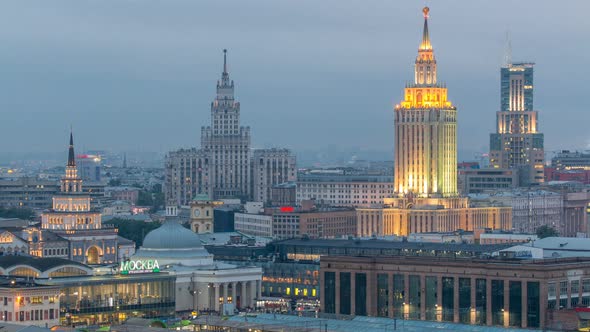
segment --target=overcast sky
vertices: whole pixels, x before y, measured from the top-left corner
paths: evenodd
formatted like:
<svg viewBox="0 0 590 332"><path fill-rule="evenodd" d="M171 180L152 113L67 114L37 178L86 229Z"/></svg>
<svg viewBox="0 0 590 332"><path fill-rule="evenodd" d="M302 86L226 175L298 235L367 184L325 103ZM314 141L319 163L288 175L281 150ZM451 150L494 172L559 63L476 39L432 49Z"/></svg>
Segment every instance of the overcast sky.
<svg viewBox="0 0 590 332"><path fill-rule="evenodd" d="M70 125L74 127L76 143L84 149L160 151L199 145L200 127L209 123L210 105L222 67L222 49L227 47L230 75L236 85L236 98L241 102L242 124L251 126L254 147L284 146L298 150L337 147L387 151L393 149L393 105L401 100L405 83L413 78L413 67L423 23L421 10L425 3L431 7L430 33L439 69L439 80L447 83L450 98L459 110L459 150L487 152L489 133L495 130L495 113L499 108L499 69L505 53L506 31L510 31L514 60L535 61L535 107L540 113L540 128L545 134L546 150L585 148L590 144L588 96L590 11L590 1L496 1L292 0L180 0L44 1L9 0L0 2L0 152L64 150Z"/></svg>

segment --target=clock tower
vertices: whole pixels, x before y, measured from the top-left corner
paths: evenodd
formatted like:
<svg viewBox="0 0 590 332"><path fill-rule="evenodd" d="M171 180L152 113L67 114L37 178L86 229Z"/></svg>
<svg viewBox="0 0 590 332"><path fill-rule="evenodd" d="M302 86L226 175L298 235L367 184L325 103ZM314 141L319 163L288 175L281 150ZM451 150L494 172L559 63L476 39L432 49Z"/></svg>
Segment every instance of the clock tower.
<svg viewBox="0 0 590 332"><path fill-rule="evenodd" d="M192 231L199 234L204 233L213 233L213 211L216 206L223 204L222 202L214 201L210 200L206 194L204 195L197 195L191 203L190 206L190 225Z"/></svg>

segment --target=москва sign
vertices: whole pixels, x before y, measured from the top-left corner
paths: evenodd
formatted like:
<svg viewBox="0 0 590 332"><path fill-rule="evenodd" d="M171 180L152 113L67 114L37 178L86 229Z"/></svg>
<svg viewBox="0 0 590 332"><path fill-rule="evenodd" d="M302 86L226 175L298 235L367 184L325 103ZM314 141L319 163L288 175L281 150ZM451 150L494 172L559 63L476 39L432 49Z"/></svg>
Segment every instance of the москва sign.
<svg viewBox="0 0 590 332"><path fill-rule="evenodd" d="M159 272L160 268L157 260L131 260L127 261L121 262L120 271L121 274L127 274L146 273Z"/></svg>

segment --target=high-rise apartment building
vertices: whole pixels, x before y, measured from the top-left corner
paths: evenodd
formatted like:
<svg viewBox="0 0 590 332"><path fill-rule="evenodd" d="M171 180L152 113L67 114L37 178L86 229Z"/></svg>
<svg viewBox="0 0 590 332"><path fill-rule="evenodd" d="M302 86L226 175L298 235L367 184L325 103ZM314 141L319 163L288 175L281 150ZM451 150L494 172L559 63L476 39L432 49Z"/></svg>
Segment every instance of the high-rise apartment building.
<svg viewBox="0 0 590 332"><path fill-rule="evenodd" d="M234 83L229 76L227 64L227 53L224 49L224 62L221 80L217 82L217 94L211 105L211 125L201 127L201 148L183 149L169 152L166 158L165 194L168 204L188 205L196 195L207 195L212 199L231 198L254 199L265 202L270 199L270 188L275 184L295 180L295 157L288 149L279 149L251 150L250 128L240 125L240 103L236 101L234 94ZM260 164L261 159L265 165Z"/></svg>
<svg viewBox="0 0 590 332"><path fill-rule="evenodd" d="M536 185L544 181L543 167L544 159L544 135L539 133L538 112L533 109L533 93L534 89L533 80L533 63L509 63L501 69L501 108L497 115L497 132L490 135L490 163L493 168L519 168L520 186Z"/></svg>
<svg viewBox="0 0 590 332"><path fill-rule="evenodd" d="M255 201L270 203L272 196L272 185L295 181L296 177L296 157L289 149L260 149L254 150L252 164L253 197Z"/></svg>
<svg viewBox="0 0 590 332"><path fill-rule="evenodd" d="M447 98L447 87L437 80L437 63L435 59L428 28L429 7L425 7L423 11L424 17L424 25L422 39L415 62L414 83L407 85L404 92L404 100L394 108L395 140L395 170L394 197L384 199L385 208L357 208L357 236L388 235L394 234L406 236L411 233L438 232L449 232L461 229L470 231L481 228L504 229L511 229L510 207L496 206L470 207L468 198L460 197L457 190L457 110Z"/></svg>

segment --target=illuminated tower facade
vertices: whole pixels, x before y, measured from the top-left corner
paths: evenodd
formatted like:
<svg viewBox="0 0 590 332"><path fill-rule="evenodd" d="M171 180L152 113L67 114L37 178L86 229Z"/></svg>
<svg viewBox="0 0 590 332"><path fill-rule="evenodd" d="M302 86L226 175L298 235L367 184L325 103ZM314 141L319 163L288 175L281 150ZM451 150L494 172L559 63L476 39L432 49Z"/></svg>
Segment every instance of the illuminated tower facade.
<svg viewBox="0 0 590 332"><path fill-rule="evenodd" d="M101 213L92 210L90 196L82 191L82 180L78 175L74 150L73 134L70 134L70 141L65 175L61 180L61 191L53 197L52 209L42 214L42 229L56 234L69 242L69 248L65 251L69 259L86 264L116 263L120 260L118 249L118 237L117 230L112 227L103 227L101 220Z"/></svg>
<svg viewBox="0 0 590 332"><path fill-rule="evenodd" d="M457 110L447 98L447 89L444 84L437 82L437 65L430 39L428 28L429 8L423 8L424 22L423 34L415 63L414 82L406 86L404 93L404 100L395 107L395 190L399 197L410 194L417 197L450 197L457 196L457 135Z"/></svg>
<svg viewBox="0 0 590 332"><path fill-rule="evenodd" d="M42 228L52 230L74 230L101 229L101 215L95 212L91 212L90 200L90 196L82 192L82 179L78 177L78 172L75 158L73 140L73 135L71 132L67 165L66 163L65 175L61 180L61 193L53 197L52 211L42 215Z"/></svg>
<svg viewBox="0 0 590 332"><path fill-rule="evenodd" d="M538 132L538 112L533 109L533 93L534 89L533 80L533 63L509 63L501 68L501 109L497 114L497 132L490 135L490 165L496 168L519 168L520 186L528 186L542 183L544 179L544 135Z"/></svg>
<svg viewBox="0 0 590 332"><path fill-rule="evenodd" d="M422 38L415 63L414 82L406 86L403 101L395 107L395 183L395 197L384 199L383 207L357 208L357 236L390 235L407 236L413 233L440 232L453 232L460 229L470 231L489 228L493 229L510 230L512 226L511 208L506 206L486 204L471 206L468 198L459 196L457 190L457 110L447 98L447 88L437 81L437 66L428 30L429 10L426 6L423 10L424 25Z"/></svg>

